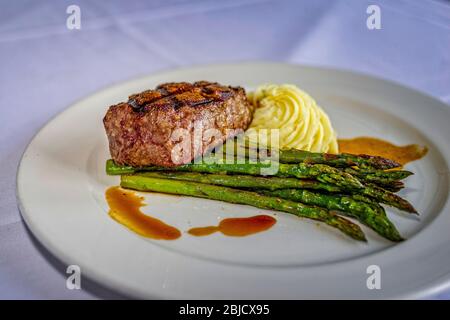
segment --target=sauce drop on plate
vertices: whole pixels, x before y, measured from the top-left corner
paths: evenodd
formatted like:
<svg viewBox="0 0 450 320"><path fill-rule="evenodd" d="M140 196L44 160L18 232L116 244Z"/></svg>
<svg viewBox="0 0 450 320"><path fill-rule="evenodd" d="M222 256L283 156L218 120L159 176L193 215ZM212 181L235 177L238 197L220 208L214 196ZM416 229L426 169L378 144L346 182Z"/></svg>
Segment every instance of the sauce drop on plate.
<svg viewBox="0 0 450 320"><path fill-rule="evenodd" d="M398 146L386 141L380 139L368 137L358 137L351 139L339 139L338 141L340 153L365 154L375 156L379 156L393 160L402 165L404 165L412 161L417 160L425 156L428 150L426 147L414 144L402 146Z"/></svg>
<svg viewBox="0 0 450 320"><path fill-rule="evenodd" d="M250 217L242 218L228 218L221 221L218 226L211 226L192 228L187 232L190 234L196 236L204 236L209 235L216 232L220 232L228 236L241 237L264 231L269 229L276 223L276 219L270 216L266 215L258 215Z"/></svg>
<svg viewBox="0 0 450 320"><path fill-rule="evenodd" d="M148 238L166 240L173 240L178 238L181 236L181 232L177 229L169 225L158 219L148 216L141 212L140 208L145 205L143 201L145 199L139 196L134 192L123 189L119 187L110 187L106 192L106 199L110 208L109 214L113 219L140 235Z"/></svg>

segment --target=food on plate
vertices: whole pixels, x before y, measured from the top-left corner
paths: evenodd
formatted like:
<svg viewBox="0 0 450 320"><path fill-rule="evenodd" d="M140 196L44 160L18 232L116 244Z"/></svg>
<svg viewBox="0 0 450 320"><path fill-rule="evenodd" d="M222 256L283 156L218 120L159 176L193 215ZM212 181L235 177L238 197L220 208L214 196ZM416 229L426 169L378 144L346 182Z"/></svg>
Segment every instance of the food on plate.
<svg viewBox="0 0 450 320"><path fill-rule="evenodd" d="M379 176L383 177L382 183L396 183L413 173L405 170L393 171L385 171L369 165L369 160L381 167L395 168L399 165L386 159L352 155L331 155L331 159L352 159L352 161L329 161L325 164L311 164L307 162L289 163L280 163L278 172L272 176L260 176L260 170L268 163L193 163L171 168L153 166L136 168L118 165L108 159L106 169L108 174L116 175L122 174L120 186L131 189L194 196L279 210L314 219L312 215L306 215L297 209L289 211L286 206L267 207L267 201L281 202L289 207L293 202L302 204L301 208L311 210L321 208L321 218L326 213L334 217L335 211L357 219L371 228L382 236L393 241L401 241L402 237L388 218L380 204L386 204L407 212L416 213L414 207L406 200L394 193L379 186L380 181L374 178ZM301 156L305 159L310 158L323 161L329 156L324 154L320 157L314 154L309 157L302 151ZM355 175L345 172L348 168L359 173ZM355 239L355 234L346 232L341 228L340 230ZM355 167L355 163L363 164L363 168ZM212 188L217 185L223 188Z"/></svg>
<svg viewBox="0 0 450 320"><path fill-rule="evenodd" d="M361 228L349 219L355 219L388 240L398 242L404 239L386 214L383 204L413 214L418 213L411 203L396 193L405 187L403 180L414 173L401 168L405 163L425 154L427 148L391 146L388 153L391 157L387 158L376 152L361 154L357 152L365 142L371 150L388 143L381 140L366 138L350 140L339 140L342 152L338 154L338 141L328 117L309 95L292 85L264 85L249 95L250 103L243 89L203 81L194 83L169 83L130 97L129 102L110 107L104 121L110 144L112 159L106 160L106 174L121 175L120 187L140 191L156 192L202 198L253 206L258 208L276 210L322 222L357 240L367 241ZM172 155L178 140L169 140L170 136L179 129L187 129L189 138L195 137L196 121L202 122L201 128L218 129L222 135L212 140L201 138L201 150L195 149L195 139L183 147L196 151L182 161ZM187 231L192 235L205 235L220 231L227 236L231 233L221 228L228 223L226 218L219 226L195 227ZM274 146L261 138L262 129L280 129L279 146ZM276 223L269 216L260 230L254 225L238 232L242 236L266 230ZM133 230L131 217L116 212L115 219ZM247 227L254 217L233 219ZM254 136L258 136L258 144L252 144ZM265 171L270 167L277 168L272 172ZM244 135L238 135L250 125ZM397 151L402 154L397 157L392 157Z"/></svg>
<svg viewBox="0 0 450 320"><path fill-rule="evenodd" d="M304 217L323 222L338 229L351 238L362 241L366 241L365 236L359 226L329 210L323 208L305 205L301 203L283 199L276 197L265 196L252 191L248 191L213 185L184 181L161 179L135 175L123 175L121 178L121 187L144 191L149 191L192 196L202 198L224 201L232 203L252 205L258 208L276 210L290 213L300 217Z"/></svg>
<svg viewBox="0 0 450 320"><path fill-rule="evenodd" d="M286 164L280 163L278 172L273 175L280 177L291 177L301 179L313 179L323 183L338 187L341 191L360 194L370 196L378 201L392 206L410 213L417 213L411 204L406 200L400 197L394 193L379 186L371 180L367 180L365 175L357 177L345 172L345 170L325 165L311 165L306 163L290 164ZM214 173L260 175L261 170L269 165L268 163L236 163L232 164L216 163L194 163L172 168L173 171L184 171L191 172ZM128 166L121 173L121 167L116 165L113 161L107 161L107 173L112 174L129 173L133 173ZM148 167L134 168L134 173L145 171L166 171L170 168L152 166ZM393 177L390 181L394 183L401 177ZM374 170L372 174L376 175L380 171ZM408 172L405 177L413 173Z"/></svg>
<svg viewBox="0 0 450 320"><path fill-rule="evenodd" d="M252 119L253 107L247 100L245 90L240 87L232 87L204 81L200 81L192 84L184 82L163 84L154 89L131 95L128 101L109 107L103 121L109 142L110 153L116 163L137 166L153 165L172 166L189 162L194 158L247 128ZM221 133L206 139L207 131L213 129ZM200 140L195 137L196 131L199 136L204 138Z"/></svg>
<svg viewBox="0 0 450 320"><path fill-rule="evenodd" d="M283 163L297 163L320 164L328 164L332 166L341 167L357 166L361 168L389 169L401 167L399 163L395 161L375 155L342 153L338 154L322 153L312 152L295 149L281 149L271 146L270 148L260 144L256 146L248 143L248 140L245 136L244 139L238 138L231 151L236 154L240 153L248 157L252 156L252 151L266 149L258 154L259 159L271 159L270 155L275 152L279 161Z"/></svg>
<svg viewBox="0 0 450 320"><path fill-rule="evenodd" d="M384 208L375 201L361 194L349 195L343 194L343 190L333 185L311 180L302 180L294 178L262 177L258 177L242 175L208 174L181 172L143 172L138 175L145 177L197 182L208 184L218 185L242 189L255 190L259 193L270 196L282 198L320 207L324 207L330 210L337 210L351 217L357 218L360 221L370 227L382 236L393 241L399 241L402 239L395 227L386 217Z"/></svg>
<svg viewBox="0 0 450 320"><path fill-rule="evenodd" d="M280 189L273 191L261 191L262 194L294 201L338 211L348 217L355 218L385 238L395 242L402 241L402 237L392 222L387 218L383 207L376 202L367 197L354 195L326 194L299 189Z"/></svg>
<svg viewBox="0 0 450 320"><path fill-rule="evenodd" d="M288 84L278 85L270 84L260 86L253 92L249 94L249 99L256 107L252 123L246 133L250 137L259 136L259 140L264 139L265 135L259 135L259 129L279 129L279 144L281 148L293 148L308 151L319 152L338 153L338 146L336 133L331 124L329 117L311 96L294 85ZM267 141L262 140L263 143L268 144Z"/></svg>

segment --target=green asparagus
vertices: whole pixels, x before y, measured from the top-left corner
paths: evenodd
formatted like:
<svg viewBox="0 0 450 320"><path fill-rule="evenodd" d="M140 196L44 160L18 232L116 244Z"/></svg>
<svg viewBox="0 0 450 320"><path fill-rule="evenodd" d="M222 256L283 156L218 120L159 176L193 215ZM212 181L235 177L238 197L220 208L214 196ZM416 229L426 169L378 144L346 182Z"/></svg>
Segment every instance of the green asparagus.
<svg viewBox="0 0 450 320"><path fill-rule="evenodd" d="M128 174L143 171L182 171L208 173L230 173L237 174L260 175L262 169L266 169L270 167L271 163L234 163L230 164L224 163L199 163L187 164L171 168L151 166L149 167L133 168L128 166L124 166L122 171L121 166L116 166L112 160L108 160L106 167L107 173L112 175L123 174ZM364 188L362 183L356 178L335 168L319 164L311 165L300 163L295 165L287 164L278 164L278 170L274 175L280 177L294 177L304 179L316 179L321 182L335 185L347 190L355 190Z"/></svg>
<svg viewBox="0 0 450 320"><path fill-rule="evenodd" d="M239 188L248 188L274 190L281 189L287 189L291 188L321 190L328 192L342 192L342 189L334 185L324 183L314 180L291 178L269 177L263 177L244 175L205 174L194 172L172 172L141 172L135 174L149 177L165 179L179 180L196 182Z"/></svg>
<svg viewBox="0 0 450 320"><path fill-rule="evenodd" d="M370 183L375 184L385 189L396 192L403 188L404 184L400 180L404 179L409 176L413 174L412 172L403 170L394 170L390 171L376 170L369 170L349 168L344 168L341 170L358 178L365 183Z"/></svg>
<svg viewBox="0 0 450 320"><path fill-rule="evenodd" d="M260 193L265 195L278 197L289 200L300 202L309 205L324 207L330 210L337 210L351 217L357 218L358 220L372 229L382 236L392 241L398 242L403 240L397 229L387 217L385 214L384 210L380 205L356 200L352 196L344 195L339 195L323 194L306 190L294 189L281 189L283 190L265 191L257 191Z"/></svg>
<svg viewBox="0 0 450 320"><path fill-rule="evenodd" d="M356 192L375 199L380 202L410 213L418 214L415 208L406 200L392 192L373 185L368 185L361 189L356 191Z"/></svg>
<svg viewBox="0 0 450 320"><path fill-rule="evenodd" d="M340 154L335 154L311 152L302 150L282 148L281 149L258 145L252 146L248 144L248 139L245 138L227 142L223 146L224 150L226 150L226 144L231 142L234 143L234 147L232 151L236 154L238 149L248 157L250 148L251 149L258 151L265 149L264 154L270 155L271 152L278 152L279 161L282 163L299 163L320 164L324 164L336 167L346 167L357 166L361 168L372 169L380 169L385 170L400 167L400 164L392 160L377 156L364 155L357 155L344 153Z"/></svg>
<svg viewBox="0 0 450 320"><path fill-rule="evenodd" d="M245 175L205 174L194 172L152 172L138 172L135 174L144 176L156 178L177 180L197 182L239 188L247 188L273 190L284 189L301 189L322 190L331 193L345 193L345 190L333 185L313 180L291 178L269 177L261 177ZM392 193L374 186L368 186L356 193L349 195L358 201L363 201L377 205L378 201L398 208L410 212L415 212L414 208L407 201Z"/></svg>
<svg viewBox="0 0 450 320"><path fill-rule="evenodd" d="M254 206L259 208L277 210L293 214L299 217L303 217L323 222L342 231L345 234L357 240L366 241L365 235L359 226L344 218L326 209L299 203L274 197L263 196L255 192L246 191L225 187L199 183L182 181L163 179L132 175L123 175L121 178L121 187L144 191L150 191L191 196Z"/></svg>
<svg viewBox="0 0 450 320"><path fill-rule="evenodd" d="M125 165L119 165L115 163L112 159L108 159L106 162L106 173L109 175L115 175L130 174L141 171L141 169L136 167Z"/></svg>
<svg viewBox="0 0 450 320"><path fill-rule="evenodd" d="M295 163L302 162L318 164L327 164L332 166L341 167L357 166L361 168L368 168L383 169L381 170L396 168L400 166L397 162L384 158L376 156L345 154L347 153L338 154L316 153L294 149L290 149L288 150L280 150L279 159L280 157L280 162L287 163Z"/></svg>
<svg viewBox="0 0 450 320"><path fill-rule="evenodd" d="M344 168L343 171L356 176L363 178L370 176L373 182L378 178L383 179L386 181L397 181L402 180L414 174L410 171L404 170L387 170L389 171L382 170L368 170L362 169Z"/></svg>

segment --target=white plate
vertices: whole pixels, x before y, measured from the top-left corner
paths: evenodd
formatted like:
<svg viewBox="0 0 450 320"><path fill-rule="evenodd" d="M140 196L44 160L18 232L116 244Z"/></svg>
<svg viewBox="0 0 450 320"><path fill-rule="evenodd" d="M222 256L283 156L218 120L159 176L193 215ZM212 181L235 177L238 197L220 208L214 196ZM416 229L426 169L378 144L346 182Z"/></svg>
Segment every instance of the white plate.
<svg viewBox="0 0 450 320"><path fill-rule="evenodd" d="M444 104L432 98L396 84L366 76L338 70L271 63L244 63L199 67L165 72L126 82L101 91L73 105L50 122L37 134L23 155L18 174L18 197L22 214L30 229L49 250L67 264L79 264L83 275L93 278L108 287L135 297L184 298L249 298L253 299L310 298L359 298L424 297L450 287L450 214L449 206L450 109ZM356 242L325 226L287 214L213 201L147 193L145 211L184 231L193 226L212 225L224 217L240 217L264 213L276 216L278 223L269 231L242 238L234 238L216 234L206 237L193 237L186 233L176 241L154 241L140 237L108 217L104 192L107 187L118 184L120 178L107 176L104 171L105 160L109 157L102 119L108 106L127 99L129 95L168 81L193 81L203 79L252 88L263 83L294 83L310 93L329 114L340 137L376 136L398 144L416 143L428 146L430 151L425 158L407 166L417 174L407 180L407 188L400 193L411 201L421 214L420 220L389 209L388 214L408 240L395 246L364 227L369 240L367 244ZM367 267L375 264L381 268L381 290L369 290L366 285Z"/></svg>

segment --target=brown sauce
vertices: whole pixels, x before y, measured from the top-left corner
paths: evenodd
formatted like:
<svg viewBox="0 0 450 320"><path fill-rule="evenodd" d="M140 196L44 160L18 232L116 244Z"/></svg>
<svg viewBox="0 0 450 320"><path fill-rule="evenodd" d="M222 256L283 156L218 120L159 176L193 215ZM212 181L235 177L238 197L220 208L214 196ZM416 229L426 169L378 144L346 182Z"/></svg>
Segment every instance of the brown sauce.
<svg viewBox="0 0 450 320"><path fill-rule="evenodd" d="M339 149L340 153L365 154L375 156L379 156L393 160L402 165L404 165L412 161L417 160L425 156L428 150L427 147L414 144L402 146L398 146L386 141L380 139L368 137L359 137L351 139L338 139Z"/></svg>
<svg viewBox="0 0 450 320"><path fill-rule="evenodd" d="M138 196L135 192L125 190L119 187L112 187L106 190L106 199L110 208L109 215L116 221L142 236L154 239L169 240L177 239L181 236L181 232L177 229L169 225L158 219L146 215L141 212L140 208L145 205L143 197Z"/></svg>
<svg viewBox="0 0 450 320"><path fill-rule="evenodd" d="M257 216L242 218L228 218L221 221L218 226L211 226L192 228L187 232L190 234L196 236L204 236L209 235L216 232L220 232L227 236L240 237L247 236L256 233L264 231L269 229L276 223L276 219L270 216L266 215L257 215Z"/></svg>

